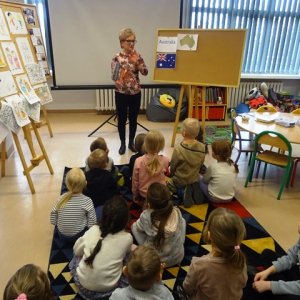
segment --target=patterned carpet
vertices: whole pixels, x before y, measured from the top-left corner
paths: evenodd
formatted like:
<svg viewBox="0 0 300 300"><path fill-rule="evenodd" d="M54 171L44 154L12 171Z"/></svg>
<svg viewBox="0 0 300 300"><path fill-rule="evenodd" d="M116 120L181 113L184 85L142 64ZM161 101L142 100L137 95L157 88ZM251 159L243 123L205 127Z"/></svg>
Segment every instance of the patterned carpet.
<svg viewBox="0 0 300 300"><path fill-rule="evenodd" d="M211 143L212 145L213 141L221 139L227 139L230 143L231 139L231 127L229 126L218 126L209 125L205 126L205 142L210 145Z"/></svg>
<svg viewBox="0 0 300 300"><path fill-rule="evenodd" d="M187 224L185 246L185 256L180 265L164 269L162 278L164 283L173 293L175 299L179 299L175 287L183 282L193 256L202 256L209 252L210 246L205 245L201 239L202 231L210 213L217 207L225 207L234 211L243 219L247 232L247 236L240 247L246 255L248 264L261 268L259 257L262 250L268 248L283 254L286 253L284 251L264 229L236 199L230 203L222 205L216 204L204 204L192 207L187 209L180 205L180 200L174 196L174 204L178 205ZM56 299L65 300L76 298L83 299L77 293L77 288L69 271L68 264L73 255L73 244L61 242L55 229L50 255L48 273L53 291L57 295ZM131 190L129 187L123 185L119 192L119 196L123 197L127 200L130 207L131 219L128 229L130 231L131 224L138 218L141 212L141 206L133 202ZM260 295L253 290L250 282L244 290L242 299L247 300L260 299ZM65 184L65 175L71 169L66 167L65 169L62 187L62 193L67 191ZM123 184L120 178L119 184Z"/></svg>

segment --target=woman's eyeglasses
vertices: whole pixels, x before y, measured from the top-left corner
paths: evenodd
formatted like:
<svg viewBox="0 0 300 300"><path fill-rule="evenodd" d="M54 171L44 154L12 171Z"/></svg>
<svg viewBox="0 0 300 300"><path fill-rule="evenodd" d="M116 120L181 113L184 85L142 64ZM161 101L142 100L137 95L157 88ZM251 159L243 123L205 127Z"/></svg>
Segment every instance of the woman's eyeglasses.
<svg viewBox="0 0 300 300"><path fill-rule="evenodd" d="M125 39L126 43L130 44L131 43L136 44L137 42L137 40L126 40Z"/></svg>

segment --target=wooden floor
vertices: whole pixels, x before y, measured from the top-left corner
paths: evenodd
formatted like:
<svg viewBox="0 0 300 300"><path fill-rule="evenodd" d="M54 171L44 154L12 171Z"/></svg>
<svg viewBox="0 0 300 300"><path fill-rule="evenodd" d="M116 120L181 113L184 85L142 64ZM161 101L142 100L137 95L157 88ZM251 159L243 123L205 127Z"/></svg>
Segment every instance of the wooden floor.
<svg viewBox="0 0 300 300"><path fill-rule="evenodd" d="M106 139L110 151L109 155L113 158L116 164L128 163L129 159L132 154L128 149L122 157L117 153L120 145L116 127L107 124L90 137L87 136L110 116L104 115L98 115L94 113L48 113L54 136L51 139L46 127L41 127L39 131L54 171L54 175L50 175L47 165L44 161L30 173L35 187L36 193L32 196L18 154L16 150L6 161L6 176L0 179L0 238L1 248L0 265L2 270L0 280L0 295L2 295L5 285L13 273L24 264L31 263L39 265L45 270L47 269L53 231L53 227L50 223L50 212L60 193L63 171L65 166L72 167L82 167L86 158L89 154L90 143L100 135ZM299 220L300 204L300 167L298 171L294 187L285 189L280 200L276 200L283 173L282 169L269 167L265 182L260 179L254 181L244 188L245 179L248 171L248 158L243 153L239 162L240 171L236 187L236 197L245 207L285 250L286 250L298 240L297 225ZM171 142L174 123L155 123L147 121L145 115L140 115L138 121L148 129L158 129L165 135L166 144L163 154L171 158L172 151ZM29 150L21 132L19 137L28 164L30 157ZM34 139L36 154L42 154L35 138ZM208 165L214 160L208 155L204 164ZM177 134L175 146L182 140L181 134ZM137 133L145 132L139 125ZM226 122L216 122L220 125L230 123ZM237 152L233 152L232 158L236 157Z"/></svg>

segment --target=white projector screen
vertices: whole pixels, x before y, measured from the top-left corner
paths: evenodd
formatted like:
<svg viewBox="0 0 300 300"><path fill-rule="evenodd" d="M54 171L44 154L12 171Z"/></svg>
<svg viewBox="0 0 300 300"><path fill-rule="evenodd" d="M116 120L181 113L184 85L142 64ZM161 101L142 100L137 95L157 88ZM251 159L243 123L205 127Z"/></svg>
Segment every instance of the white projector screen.
<svg viewBox="0 0 300 300"><path fill-rule="evenodd" d="M148 76L140 76L142 84L149 84L153 83L152 79L157 31L158 28L180 28L180 0L48 0L51 30L55 80L55 86L101 85L112 85L110 66L112 57L121 50L118 36L121 29L128 26L135 32L137 41L135 48L143 57L149 70Z"/></svg>

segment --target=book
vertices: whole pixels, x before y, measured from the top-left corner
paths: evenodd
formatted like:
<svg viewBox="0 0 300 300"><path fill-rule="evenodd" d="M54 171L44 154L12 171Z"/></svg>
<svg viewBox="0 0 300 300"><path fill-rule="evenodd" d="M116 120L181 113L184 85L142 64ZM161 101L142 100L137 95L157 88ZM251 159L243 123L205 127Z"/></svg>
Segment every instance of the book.
<svg viewBox="0 0 300 300"><path fill-rule="evenodd" d="M256 121L257 121L265 123L274 123L276 118L275 116L269 115L259 115L261 116L257 116Z"/></svg>

